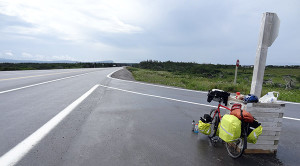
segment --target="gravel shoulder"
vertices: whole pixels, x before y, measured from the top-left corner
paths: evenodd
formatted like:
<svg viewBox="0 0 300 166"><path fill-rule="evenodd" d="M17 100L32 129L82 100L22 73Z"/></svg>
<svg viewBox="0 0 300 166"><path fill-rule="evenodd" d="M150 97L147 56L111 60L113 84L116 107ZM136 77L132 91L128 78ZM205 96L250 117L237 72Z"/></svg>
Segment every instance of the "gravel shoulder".
<svg viewBox="0 0 300 166"><path fill-rule="evenodd" d="M123 69L119 70L111 75L111 77L119 79L127 80L131 81L135 81L134 77L133 77L131 72L126 69L126 67L123 67Z"/></svg>

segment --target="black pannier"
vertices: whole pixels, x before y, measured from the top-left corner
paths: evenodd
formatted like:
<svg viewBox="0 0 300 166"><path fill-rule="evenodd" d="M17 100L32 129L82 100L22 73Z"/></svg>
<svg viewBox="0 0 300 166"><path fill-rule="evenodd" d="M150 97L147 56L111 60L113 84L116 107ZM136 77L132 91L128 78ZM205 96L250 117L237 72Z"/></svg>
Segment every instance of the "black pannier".
<svg viewBox="0 0 300 166"><path fill-rule="evenodd" d="M208 114L204 114L204 116L199 118L201 119L200 120L204 123L208 123L212 122L212 117Z"/></svg>

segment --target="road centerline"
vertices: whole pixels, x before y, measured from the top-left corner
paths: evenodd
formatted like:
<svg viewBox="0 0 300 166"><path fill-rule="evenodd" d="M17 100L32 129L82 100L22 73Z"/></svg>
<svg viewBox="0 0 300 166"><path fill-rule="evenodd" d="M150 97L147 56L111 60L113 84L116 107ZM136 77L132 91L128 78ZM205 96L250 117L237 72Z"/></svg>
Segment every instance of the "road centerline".
<svg viewBox="0 0 300 166"><path fill-rule="evenodd" d="M58 81L66 79L68 79L81 76L89 74L87 73L83 73L85 74L81 74L67 77L57 79L43 82L39 83L26 86L21 87L8 90L2 91L0 91L0 94L2 94L15 91L28 88L37 86L49 83Z"/></svg>
<svg viewBox="0 0 300 166"><path fill-rule="evenodd" d="M69 73L82 72L80 71L73 71L71 72L66 72L54 73L48 74L34 75L30 76L18 77L10 78L0 79L0 81L14 80L19 79L31 78L40 77L47 76L56 75Z"/></svg>
<svg viewBox="0 0 300 166"><path fill-rule="evenodd" d="M60 112L45 124L25 139L10 150L6 153L0 157L0 161L1 165L6 166L11 166L16 164L32 149L52 130L67 116L83 101L93 92L100 86L98 84L94 86L80 97L63 110Z"/></svg>

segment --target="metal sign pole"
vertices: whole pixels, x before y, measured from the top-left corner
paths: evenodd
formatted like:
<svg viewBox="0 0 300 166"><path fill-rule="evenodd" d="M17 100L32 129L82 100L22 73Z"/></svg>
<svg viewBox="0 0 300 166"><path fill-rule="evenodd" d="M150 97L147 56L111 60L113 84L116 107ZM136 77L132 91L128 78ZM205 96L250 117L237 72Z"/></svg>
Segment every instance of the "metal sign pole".
<svg viewBox="0 0 300 166"><path fill-rule="evenodd" d="M280 21L276 13L271 13L267 12L263 14L263 16L261 24L260 34L257 51L256 54L256 59L254 67L252 80L251 89L250 93L255 95L259 98L261 95L263 80L266 62L268 47L270 47L277 37L278 36Z"/></svg>

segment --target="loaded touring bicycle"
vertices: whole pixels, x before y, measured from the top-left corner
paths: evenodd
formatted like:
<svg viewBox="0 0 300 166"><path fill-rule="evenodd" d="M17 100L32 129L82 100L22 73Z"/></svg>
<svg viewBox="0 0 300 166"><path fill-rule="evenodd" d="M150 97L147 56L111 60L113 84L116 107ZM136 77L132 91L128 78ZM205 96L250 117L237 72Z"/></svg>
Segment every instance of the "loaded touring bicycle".
<svg viewBox="0 0 300 166"><path fill-rule="evenodd" d="M224 142L228 153L232 158L237 158L241 156L247 147L247 142L256 143L258 136L262 133L262 129L261 124L257 122L253 116L248 112L242 109L242 104L233 104L231 108L227 107L228 98L230 95L230 93L217 89L213 89L208 92L207 102L215 101L219 103L216 109L211 110L210 114L205 114L202 118L201 116L198 124L199 132L209 136L208 137L214 146L220 140ZM230 114L226 114L222 117L220 109L226 109L230 111ZM224 102L224 105L220 104Z"/></svg>

